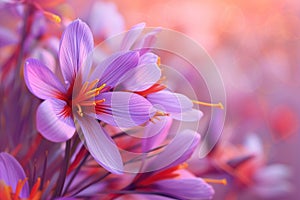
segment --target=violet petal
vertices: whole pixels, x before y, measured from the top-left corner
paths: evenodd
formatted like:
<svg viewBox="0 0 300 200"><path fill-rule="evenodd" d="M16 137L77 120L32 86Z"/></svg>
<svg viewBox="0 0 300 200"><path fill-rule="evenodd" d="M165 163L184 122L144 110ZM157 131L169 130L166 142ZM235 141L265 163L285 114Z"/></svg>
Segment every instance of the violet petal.
<svg viewBox="0 0 300 200"><path fill-rule="evenodd" d="M26 84L28 88L33 94L39 98L43 99L56 98L62 94L66 93L66 89L59 80L53 72L47 67L39 61L35 59L29 59L25 61L24 73L24 77Z"/></svg>
<svg viewBox="0 0 300 200"><path fill-rule="evenodd" d="M143 30L145 26L145 23L140 23L134 26L128 31L124 37L124 38L121 45L121 50L129 50L133 45L136 41L139 36Z"/></svg>
<svg viewBox="0 0 300 200"><path fill-rule="evenodd" d="M213 188L203 180L200 178L190 178L188 179L168 179L159 181L154 184L154 185L150 187L155 191L169 195L174 198L176 199L187 200L191 200L212 199L214 192Z"/></svg>
<svg viewBox="0 0 300 200"><path fill-rule="evenodd" d="M137 126L149 121L153 117L155 113L151 103L143 97L134 93L124 92L107 92L99 95L97 98L101 99L105 99L105 102L101 103L98 109L97 118L111 125L116 126L122 128L127 128Z"/></svg>
<svg viewBox="0 0 300 200"><path fill-rule="evenodd" d="M80 69L84 67L84 71L89 71L90 63L86 61L88 57L92 50L94 45L93 38L92 34L87 24L78 19L77 19L68 26L64 32L61 41L59 51L59 59L62 72L64 79L71 84L74 82L76 76Z"/></svg>
<svg viewBox="0 0 300 200"><path fill-rule="evenodd" d="M0 181L2 180L4 181L6 185L11 186L11 187L14 193L19 180L24 180L26 177L25 173L22 167L16 159L8 153L3 152L1 153L0 154ZM26 182L22 189L20 193L20 197L23 198L27 198L29 195L29 186L27 180Z"/></svg>
<svg viewBox="0 0 300 200"><path fill-rule="evenodd" d="M197 133L193 131L189 130L184 130L184 131L177 134L174 138L166 147L161 153L156 156L146 168L147 171L161 170L176 166L186 161L192 154L200 141L200 135Z"/></svg>
<svg viewBox="0 0 300 200"><path fill-rule="evenodd" d="M187 97L184 95L178 93L174 93L170 91L166 90L164 90L154 93L148 95L147 98L156 108L166 112L173 113L179 113L184 112L188 110L192 109L193 105L192 101Z"/></svg>
<svg viewBox="0 0 300 200"><path fill-rule="evenodd" d="M40 104L40 105L37 110L37 128L40 133L47 139L54 142L63 142L69 139L73 136L75 131L75 127L73 119L72 120L71 115L73 113L68 113L68 112L65 107L66 106L66 102L61 100L55 99L51 100L46 100Z"/></svg>
<svg viewBox="0 0 300 200"><path fill-rule="evenodd" d="M82 130L87 148L96 161L102 166L110 172L118 174L122 173L123 169L123 164L121 156L119 151L115 143L111 138L99 124L96 120L88 116L83 117L78 119L78 121Z"/></svg>

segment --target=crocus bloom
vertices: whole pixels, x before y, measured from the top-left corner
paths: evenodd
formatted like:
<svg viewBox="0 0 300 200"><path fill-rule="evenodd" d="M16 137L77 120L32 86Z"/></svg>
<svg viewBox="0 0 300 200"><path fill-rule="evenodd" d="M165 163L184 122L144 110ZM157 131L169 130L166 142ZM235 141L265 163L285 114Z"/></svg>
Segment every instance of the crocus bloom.
<svg viewBox="0 0 300 200"><path fill-rule="evenodd" d="M142 174L138 174L135 179L125 190L129 189L132 192L125 192L132 194L144 194L150 198L154 195L176 199L184 199L188 200L193 199L211 199L214 192L211 186L201 179L190 174L186 175L180 172L184 163L192 154L200 140L200 134L187 130L176 135L172 142L159 154L150 161L145 168L147 172Z"/></svg>
<svg viewBox="0 0 300 200"><path fill-rule="evenodd" d="M25 64L24 73L26 85L32 93L41 99L45 100L39 107L37 111L37 128L44 137L53 142L63 142L69 139L74 135L75 129L74 120L78 121L84 137L85 142L91 154L99 164L108 170L115 173L120 173L123 168L123 163L119 152L114 142L94 118L96 118L109 124L126 128L139 125L148 121L155 113L151 103L141 96L137 94L126 92L110 92L111 88L114 88L124 73L137 66L139 58L139 52L129 51L116 53L99 64L92 73L90 73L91 65L87 60L93 49L93 38L90 30L86 24L80 20L76 20L67 27L62 37L59 52L59 60L63 79L56 75L46 66L36 59L28 59Z"/></svg>

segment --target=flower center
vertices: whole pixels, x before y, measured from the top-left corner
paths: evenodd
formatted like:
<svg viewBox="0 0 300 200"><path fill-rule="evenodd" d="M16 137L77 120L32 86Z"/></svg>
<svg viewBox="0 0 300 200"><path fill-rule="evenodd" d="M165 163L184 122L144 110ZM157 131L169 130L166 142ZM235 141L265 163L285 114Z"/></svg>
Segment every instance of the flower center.
<svg viewBox="0 0 300 200"><path fill-rule="evenodd" d="M6 184L4 181L0 180L0 199L3 200L11 200L20 199L20 195L23 188L25 184L28 180L26 177L24 180L19 180L17 184L14 193L13 191L11 187L11 186L6 185ZM41 178L38 178L36 182L33 186L30 192L28 199L36 200L41 198L42 191L39 189L41 182Z"/></svg>
<svg viewBox="0 0 300 200"><path fill-rule="evenodd" d="M77 96L73 99L72 100L72 107L76 107L77 108L77 112L82 118L83 114L83 110L82 107L85 106L91 106L95 107L96 105L104 102L106 100L104 99L95 99L95 97L99 95L104 89L106 86L106 84L102 84L101 86L97 87L96 86L99 81L97 79L90 83L89 82L85 82L79 91L75 96Z"/></svg>

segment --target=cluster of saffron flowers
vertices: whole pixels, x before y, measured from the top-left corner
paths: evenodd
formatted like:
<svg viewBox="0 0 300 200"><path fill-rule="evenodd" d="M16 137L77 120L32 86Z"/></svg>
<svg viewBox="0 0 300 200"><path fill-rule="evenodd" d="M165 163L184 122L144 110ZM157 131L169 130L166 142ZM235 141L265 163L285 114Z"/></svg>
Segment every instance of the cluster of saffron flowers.
<svg viewBox="0 0 300 200"><path fill-rule="evenodd" d="M42 100L36 111L36 127L39 134L32 136L35 140L32 149L28 148L28 153L22 154L23 161L19 161L12 156L19 151L9 153L1 152L0 195L1 199L69 199L94 198L113 199L152 198L156 197L176 199L211 199L215 191L205 180L195 176L187 170L186 160L191 157L200 141L200 136L197 132L190 130L182 131L175 136L169 144L163 143L168 135L173 120L189 121L198 121L203 115L201 111L193 108L193 101L183 94L175 93L170 90L164 85L160 65L160 58L148 49L155 40L155 31L142 37L138 45L135 44L145 25L140 23L126 33L118 49L113 53L95 65L94 60L94 40L89 26L78 18L67 26L61 38L58 54L59 67L55 70L47 66L43 61L33 58L29 58L25 60L23 71L25 83L31 93ZM141 135L141 140L126 144L126 136L133 132L137 132ZM125 150L138 151L143 153L128 159L119 148L120 144ZM42 152L42 165L36 160L32 162L28 161L29 157ZM23 167L27 163L33 163L33 168L27 166ZM43 138L49 141L42 145Z"/></svg>

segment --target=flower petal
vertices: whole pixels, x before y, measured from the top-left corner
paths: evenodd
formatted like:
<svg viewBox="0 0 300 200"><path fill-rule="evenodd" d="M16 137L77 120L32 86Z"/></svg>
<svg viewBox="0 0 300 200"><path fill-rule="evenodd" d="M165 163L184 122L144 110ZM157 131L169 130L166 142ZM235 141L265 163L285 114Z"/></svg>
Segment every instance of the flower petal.
<svg viewBox="0 0 300 200"><path fill-rule="evenodd" d="M195 109L191 109L182 113L171 113L170 117L171 116L174 119L182 121L191 122L197 121L201 119L203 115L202 111Z"/></svg>
<svg viewBox="0 0 300 200"><path fill-rule="evenodd" d="M168 117L163 117L155 123L151 123L147 124L144 130L144 137L142 141L142 146L143 152L147 152L153 148L157 147L157 145L161 144L167 136L169 132L170 128L172 124L172 118Z"/></svg>
<svg viewBox="0 0 300 200"><path fill-rule="evenodd" d="M133 45L136 41L139 36L143 30L145 26L145 23L140 23L134 26L128 31L124 37L124 38L121 45L121 50L129 50Z"/></svg>
<svg viewBox="0 0 300 200"><path fill-rule="evenodd" d="M96 107L97 118L111 125L116 126L122 128L127 128L137 126L142 124L150 120L154 116L155 112L153 108L151 103L141 96L133 93L125 92L107 92L99 95L97 98L101 99L105 99L105 102L101 103L100 105Z"/></svg>
<svg viewBox="0 0 300 200"><path fill-rule="evenodd" d="M29 59L25 61L24 72L24 78L27 86L30 91L37 97L42 99L57 98L57 96L61 96L62 94L66 93L66 89L55 75L49 68L44 65L39 61L35 59Z"/></svg>
<svg viewBox="0 0 300 200"><path fill-rule="evenodd" d="M166 112L173 113L180 113L189 110L193 107L193 103L192 102L189 98L184 95L178 93L174 93L170 91L166 90L162 90L164 91L161 91L147 95L147 98L154 106L155 107L162 110Z"/></svg>
<svg viewBox="0 0 300 200"><path fill-rule="evenodd" d="M10 30L3 27L0 27L0 48L4 47L8 45L17 44L18 40L18 36L12 31L10 31Z"/></svg>
<svg viewBox="0 0 300 200"><path fill-rule="evenodd" d="M153 47L157 40L157 36L156 36L162 29L158 27L159 28L156 28L150 32L148 33L144 36L143 37L139 43L136 47L136 49L140 49L139 51L141 55L143 55L150 51L152 47L153 49Z"/></svg>
<svg viewBox="0 0 300 200"><path fill-rule="evenodd" d="M77 19L68 26L64 32L61 41L59 51L59 59L62 72L64 78L67 82L71 84L73 83L78 72L80 68L85 67L84 71L89 71L90 63L87 63L87 58L92 51L94 45L93 38L92 34L87 24L78 19Z"/></svg>
<svg viewBox="0 0 300 200"><path fill-rule="evenodd" d="M184 162L190 157L200 141L200 135L197 133L193 131L189 130L185 130L185 131L178 133L174 138L172 142L168 144L166 148L161 153L156 156L146 168L147 171L163 170L164 169L179 165L180 164Z"/></svg>
<svg viewBox="0 0 300 200"><path fill-rule="evenodd" d="M110 87L115 87L117 83L119 83L124 74L125 74L130 70L136 67L138 63L139 58L139 54L137 52L131 51L123 54L121 54L115 57L113 57L114 59L107 58L111 61L106 67L103 71L102 75L99 74L98 79L100 78L99 85L105 84ZM102 62L108 63L108 61L106 60ZM101 63L100 66L102 66Z"/></svg>
<svg viewBox="0 0 300 200"><path fill-rule="evenodd" d="M107 2L97 1L90 7L92 7L90 11L89 18L89 24L95 38L103 38L105 39L110 37L113 35L120 33L125 30L124 29L124 20L123 16L119 13L115 4L111 2ZM110 19L108 20L98 20L100 19Z"/></svg>
<svg viewBox="0 0 300 200"><path fill-rule="evenodd" d="M149 52L147 53L146 53L140 56L139 63L140 65L144 64L153 63L157 63L159 58L156 54Z"/></svg>
<svg viewBox="0 0 300 200"><path fill-rule="evenodd" d="M56 99L54 100L47 100L40 104L40 105L37 110L37 128L40 133L47 139L53 142L63 142L69 139L73 136L75 131L75 127L73 119L71 117L71 111L67 110L66 106L66 102Z"/></svg>
<svg viewBox="0 0 300 200"><path fill-rule="evenodd" d="M3 152L1 153L0 154L0 181L2 180L4 181L6 185L11 186L11 187L14 193L19 180L25 180L26 176L24 171L22 167L16 159L8 153ZM20 197L23 198L27 198L29 195L29 186L27 180L20 193Z"/></svg>
<svg viewBox="0 0 300 200"><path fill-rule="evenodd" d="M78 119L78 121L82 130L87 148L96 161L103 167L109 171L113 173L119 174L123 172L123 164L121 156L119 151L115 143L107 133L101 127L97 121L92 118L88 116L83 117Z"/></svg>
<svg viewBox="0 0 300 200"><path fill-rule="evenodd" d="M200 178L191 178L187 179L170 179L162 180L157 182L153 185L151 187L154 191L165 194L168 196L175 198L173 199L190 200L211 199L212 199L214 192L213 188L203 180Z"/></svg>
<svg viewBox="0 0 300 200"><path fill-rule="evenodd" d="M148 63L150 64L145 64L132 69L125 74L124 75L120 81L122 85L126 90L135 91L142 91L147 89L157 82L160 79L161 75L161 71L157 65L158 64L152 63Z"/></svg>

